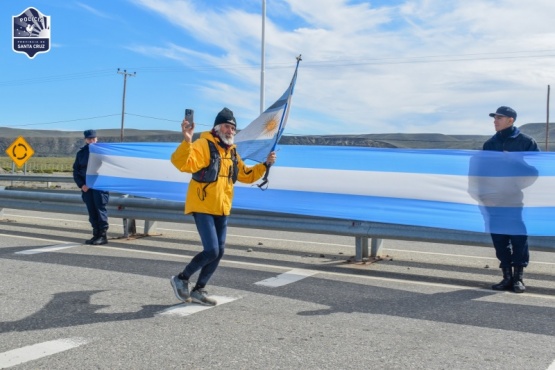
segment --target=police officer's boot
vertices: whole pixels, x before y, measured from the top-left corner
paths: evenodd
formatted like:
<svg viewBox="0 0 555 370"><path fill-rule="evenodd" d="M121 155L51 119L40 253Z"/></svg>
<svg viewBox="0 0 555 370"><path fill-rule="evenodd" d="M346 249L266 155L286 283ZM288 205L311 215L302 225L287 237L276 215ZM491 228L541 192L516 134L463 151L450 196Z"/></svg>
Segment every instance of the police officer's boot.
<svg viewBox="0 0 555 370"><path fill-rule="evenodd" d="M100 231L95 229L93 231L93 237L85 241L85 244L89 245L93 243L93 241L99 237L100 235Z"/></svg>
<svg viewBox="0 0 555 370"><path fill-rule="evenodd" d="M513 289L513 279L512 268L510 267L503 267L502 269L503 275L503 279L500 283L493 285L492 284L492 289L498 291L509 290Z"/></svg>
<svg viewBox="0 0 555 370"><path fill-rule="evenodd" d="M525 292L525 286L523 282L523 273L524 267L520 266L515 266L514 269L513 285L513 289L515 293L521 293Z"/></svg>
<svg viewBox="0 0 555 370"><path fill-rule="evenodd" d="M108 243L107 236L107 230L102 230L97 238L93 240L91 244L94 245L103 245Z"/></svg>

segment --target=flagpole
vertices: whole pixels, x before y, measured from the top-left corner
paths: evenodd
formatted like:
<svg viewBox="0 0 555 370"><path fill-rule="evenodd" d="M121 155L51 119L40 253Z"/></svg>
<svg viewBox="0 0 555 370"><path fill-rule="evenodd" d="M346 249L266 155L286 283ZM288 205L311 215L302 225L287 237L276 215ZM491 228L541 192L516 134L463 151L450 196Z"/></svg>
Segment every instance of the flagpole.
<svg viewBox="0 0 555 370"><path fill-rule="evenodd" d="M547 108L546 131L546 138L545 151L549 151L549 125L550 97L550 85L548 85L547 88Z"/></svg>
<svg viewBox="0 0 555 370"><path fill-rule="evenodd" d="M291 89L288 100L286 104L285 110L280 122L278 130L278 135L276 135L276 140L272 148L272 151L274 151L281 136L283 128L283 122L287 120L288 115L290 106L290 99L293 93ZM300 61L302 61L302 56L300 53L296 58L296 62L297 60L295 71L292 79L290 84L290 88L293 89L296 81L297 74L298 68Z"/></svg>
<svg viewBox="0 0 555 370"><path fill-rule="evenodd" d="M264 110L264 94L265 64L265 29L266 7L266 0L262 0L262 21L261 44L261 74L260 97L260 114L262 114Z"/></svg>

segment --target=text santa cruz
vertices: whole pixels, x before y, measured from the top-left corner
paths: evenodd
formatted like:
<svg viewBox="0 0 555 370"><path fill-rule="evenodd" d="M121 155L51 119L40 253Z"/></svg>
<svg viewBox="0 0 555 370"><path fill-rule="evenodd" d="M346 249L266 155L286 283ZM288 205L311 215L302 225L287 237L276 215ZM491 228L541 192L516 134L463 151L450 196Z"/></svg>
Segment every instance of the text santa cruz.
<svg viewBox="0 0 555 370"><path fill-rule="evenodd" d="M17 49L46 49L46 43L42 40L37 40L29 41L19 40L19 42L15 45Z"/></svg>

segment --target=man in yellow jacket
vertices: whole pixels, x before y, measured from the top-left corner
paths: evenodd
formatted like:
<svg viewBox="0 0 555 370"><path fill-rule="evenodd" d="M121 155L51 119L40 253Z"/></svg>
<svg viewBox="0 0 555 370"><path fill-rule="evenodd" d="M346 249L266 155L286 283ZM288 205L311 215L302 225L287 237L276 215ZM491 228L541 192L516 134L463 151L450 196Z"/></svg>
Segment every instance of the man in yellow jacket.
<svg viewBox="0 0 555 370"><path fill-rule="evenodd" d="M201 133L198 139L192 142L194 123L184 120L181 125L184 139L171 156L171 163L182 172L192 173L193 177L189 183L185 205L185 214L192 214L203 245L203 251L196 255L181 273L171 278L171 284L177 299L186 302L195 302L208 305L216 305L216 301L208 296L205 286L215 271L224 253L227 228L227 219L231 210L235 182L252 183L261 178L269 166L276 162L276 152L271 152L264 163L260 163L253 166L246 166L236 151L234 140L236 132L236 121L231 110L223 108L215 118L213 130ZM189 281L192 275L200 270L195 287L189 292Z"/></svg>

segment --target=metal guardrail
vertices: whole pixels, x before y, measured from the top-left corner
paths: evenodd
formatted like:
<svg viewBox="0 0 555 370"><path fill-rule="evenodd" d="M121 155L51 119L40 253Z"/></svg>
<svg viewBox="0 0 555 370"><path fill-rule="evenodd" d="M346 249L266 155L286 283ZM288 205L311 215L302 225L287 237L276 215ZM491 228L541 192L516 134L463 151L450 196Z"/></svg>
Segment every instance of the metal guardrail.
<svg viewBox="0 0 555 370"><path fill-rule="evenodd" d="M0 174L0 181L9 181L38 182L54 182L69 183L73 183L74 181L72 176L57 176L47 175L49 176L41 175L27 175L5 174Z"/></svg>
<svg viewBox="0 0 555 370"><path fill-rule="evenodd" d="M492 247L490 234L464 231L372 222L297 215L269 212L233 209L228 222L230 226L337 235L351 236L355 238L356 261L361 261L365 258L379 256L383 239L390 239ZM183 213L184 203L154 199L132 198L112 194L108 207L109 217L145 220L145 233L149 232L146 221L184 222L193 223L193 218ZM65 193L57 191L29 191L0 189L0 216L3 208L20 209L48 212L75 214L87 214L79 192ZM555 252L555 237L529 237L530 248ZM0 175L0 180L12 180L11 175ZM44 181L52 181L53 176L38 176ZM369 255L369 243L372 251ZM24 176L27 182L30 177Z"/></svg>
<svg viewBox="0 0 555 370"><path fill-rule="evenodd" d="M50 188L52 182L61 183L69 183L74 184L73 176L40 175L31 175L25 174L21 175L17 174L0 174L0 182L2 180L11 182L12 186L14 182L46 182L46 188ZM123 218L123 223L124 237L128 238L130 233L134 233L136 229L135 223L135 219Z"/></svg>

